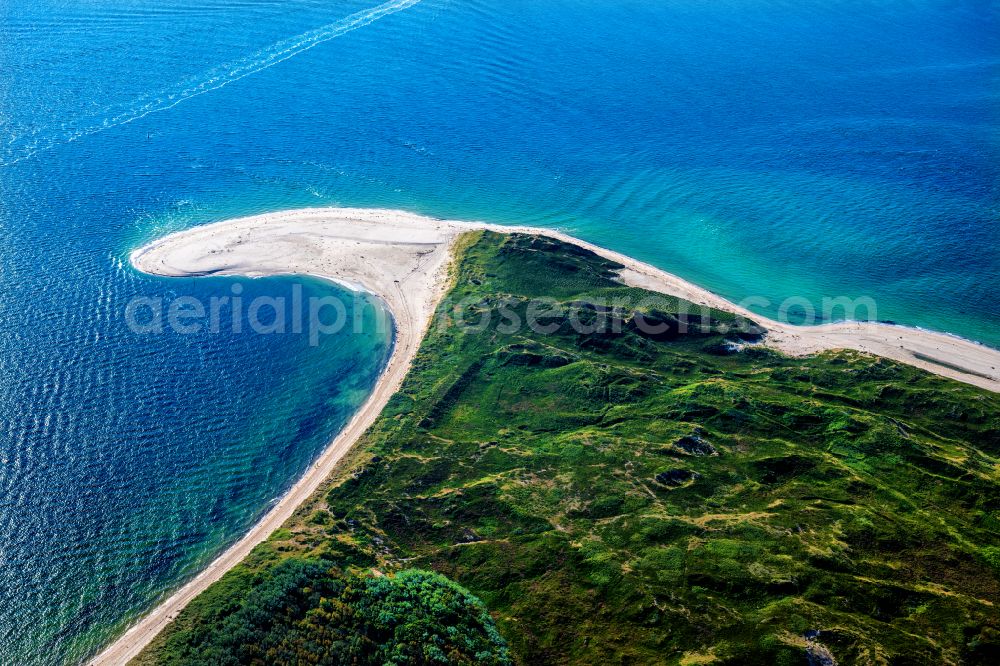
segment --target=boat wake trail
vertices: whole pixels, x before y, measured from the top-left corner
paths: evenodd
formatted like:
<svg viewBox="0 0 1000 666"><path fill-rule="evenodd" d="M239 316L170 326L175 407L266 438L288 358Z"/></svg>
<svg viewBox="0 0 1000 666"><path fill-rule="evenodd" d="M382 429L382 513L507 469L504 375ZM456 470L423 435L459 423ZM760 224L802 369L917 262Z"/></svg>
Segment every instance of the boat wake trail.
<svg viewBox="0 0 1000 666"><path fill-rule="evenodd" d="M377 6L357 12L327 25L275 43L241 59L211 69L160 92L143 96L126 104L109 106L100 113L86 116L57 126L42 127L30 133L10 138L0 154L0 166L9 166L57 146L122 125L133 122L151 114L168 110L189 99L215 90L280 63L320 44L372 23L380 19L418 4L421 0L391 0Z"/></svg>

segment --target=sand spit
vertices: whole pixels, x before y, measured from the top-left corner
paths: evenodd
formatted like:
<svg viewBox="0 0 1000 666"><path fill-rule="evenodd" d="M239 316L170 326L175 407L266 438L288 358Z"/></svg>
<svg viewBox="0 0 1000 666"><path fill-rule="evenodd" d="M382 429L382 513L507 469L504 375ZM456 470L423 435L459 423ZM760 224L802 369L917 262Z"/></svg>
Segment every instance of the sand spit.
<svg viewBox="0 0 1000 666"><path fill-rule="evenodd" d="M291 516L297 507L329 476L338 462L369 427L402 382L439 301L447 287L447 269L453 240L462 232L475 229L541 234L574 243L627 267L620 273L623 282L751 317L769 330L766 344L793 355L804 355L831 349L851 349L880 355L1000 393L1000 351L945 334L884 324L849 322L809 327L782 324L755 315L698 286L642 262L552 230L439 220L394 210L321 208L279 212L209 224L169 236L132 253L133 266L147 273L168 276L311 274L380 296L394 316L396 337L392 355L371 396L307 472L242 539L223 553L202 572L160 604L93 660L93 664L127 664L196 596L222 576Z"/></svg>

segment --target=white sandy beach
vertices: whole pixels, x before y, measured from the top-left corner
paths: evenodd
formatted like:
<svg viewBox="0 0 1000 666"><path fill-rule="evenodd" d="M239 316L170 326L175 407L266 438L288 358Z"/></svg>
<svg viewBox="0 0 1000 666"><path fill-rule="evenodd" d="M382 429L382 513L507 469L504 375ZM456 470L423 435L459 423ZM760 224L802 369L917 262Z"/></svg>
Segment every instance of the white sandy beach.
<svg viewBox="0 0 1000 666"><path fill-rule="evenodd" d="M296 508L330 475L336 464L374 421L403 380L438 303L447 288L447 269L453 240L464 231L475 229L541 234L578 244L627 267L620 273L623 282L743 315L769 329L766 344L791 355L804 355L832 349L850 349L879 355L1000 393L1000 351L948 335L892 325L850 322L810 327L781 324L746 311L708 291L657 268L551 230L438 220L399 211L371 209L305 209L267 214L206 225L166 237L133 253L132 262L139 270L163 276L311 274L371 292L384 300L395 318L396 336L392 357L371 396L310 469L250 531L202 572L153 610L96 658L92 664L124 664L137 655L191 600L240 561L292 515Z"/></svg>

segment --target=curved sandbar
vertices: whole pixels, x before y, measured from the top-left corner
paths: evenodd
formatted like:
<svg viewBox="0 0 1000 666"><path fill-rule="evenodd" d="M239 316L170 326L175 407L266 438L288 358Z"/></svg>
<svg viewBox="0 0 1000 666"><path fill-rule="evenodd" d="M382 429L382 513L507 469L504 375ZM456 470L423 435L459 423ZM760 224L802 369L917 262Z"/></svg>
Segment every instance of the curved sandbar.
<svg viewBox="0 0 1000 666"><path fill-rule="evenodd" d="M204 570L137 623L95 659L93 664L124 664L138 654L193 598L222 576L291 516L295 509L329 476L337 463L377 417L402 382L437 305L447 286L447 265L453 240L462 232L477 229L540 234L577 244L627 267L620 273L623 282L753 318L769 330L766 343L789 354L803 355L839 347L877 354L994 391L1000 391L1000 351L952 336L893 325L851 322L809 327L787 325L762 318L680 278L620 254L547 229L444 221L392 210L320 208L280 212L232 220L199 227L163 238L133 253L131 260L140 271L166 276L311 274L372 292L386 302L395 320L396 334L393 353L371 396L310 469L242 539L228 549Z"/></svg>
<svg viewBox="0 0 1000 666"><path fill-rule="evenodd" d="M310 274L371 292L385 301L395 321L395 340L390 358L370 397L300 479L251 530L200 573L155 608L93 660L92 664L124 664L135 657L190 601L237 564L292 515L296 508L330 475L337 463L375 420L403 380L436 305L444 291L451 243L461 230L451 225L393 213L306 210L239 219L200 227L166 237L131 254L132 265L145 272L165 276L234 275L258 276L297 273Z"/></svg>

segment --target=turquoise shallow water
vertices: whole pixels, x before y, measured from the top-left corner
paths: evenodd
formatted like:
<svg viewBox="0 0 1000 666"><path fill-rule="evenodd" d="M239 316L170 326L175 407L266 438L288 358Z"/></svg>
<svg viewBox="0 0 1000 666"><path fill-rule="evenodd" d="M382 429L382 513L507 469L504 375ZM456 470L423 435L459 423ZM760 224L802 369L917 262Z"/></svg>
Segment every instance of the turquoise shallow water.
<svg viewBox="0 0 1000 666"><path fill-rule="evenodd" d="M871 297L881 319L947 331L1000 347L1000 117L1000 18L992 2L589 2L401 2L378 8L377 2L90 1L14 0L0 5L0 664L78 662L237 536L288 486L364 399L390 347L390 333L375 326L372 306L363 333L332 336L313 348L303 335L136 335L124 325L124 306L135 296L209 296L230 291L234 279L164 280L138 274L127 265L127 253L148 239L206 221L299 206L339 205L396 207L436 216L553 226L661 266L737 301L756 296L771 317L786 298ZM288 295L295 279L240 280L250 295ZM317 281L304 281L311 296L343 292Z"/></svg>

